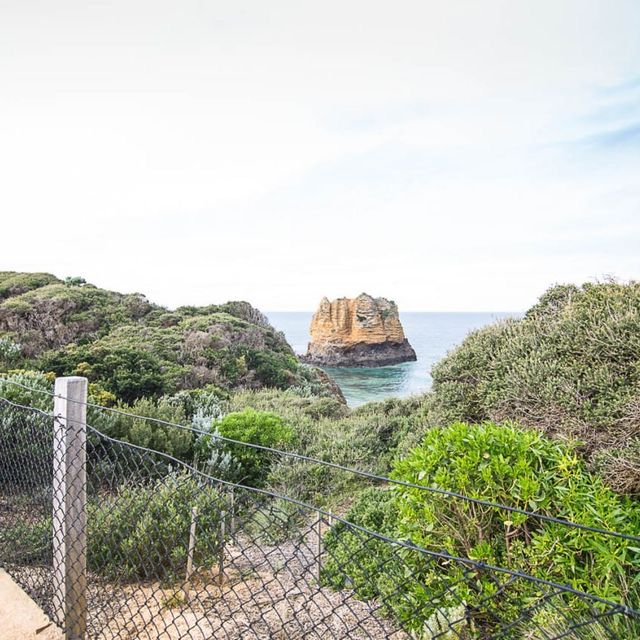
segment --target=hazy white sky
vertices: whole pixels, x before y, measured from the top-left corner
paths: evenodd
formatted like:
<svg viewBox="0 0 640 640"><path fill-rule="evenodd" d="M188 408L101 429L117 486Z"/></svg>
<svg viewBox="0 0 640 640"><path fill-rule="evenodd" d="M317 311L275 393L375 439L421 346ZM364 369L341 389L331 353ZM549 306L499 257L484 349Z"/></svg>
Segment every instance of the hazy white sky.
<svg viewBox="0 0 640 640"><path fill-rule="evenodd" d="M264 310L312 310L321 297L368 293L394 298L403 310L521 310L554 282L583 281L608 274L640 279L640 2L636 0L335 0L67 1L0 0L0 209L2 213L0 270L46 270L60 276L81 275L97 285L124 291L144 291L152 300L172 306L246 299Z"/></svg>

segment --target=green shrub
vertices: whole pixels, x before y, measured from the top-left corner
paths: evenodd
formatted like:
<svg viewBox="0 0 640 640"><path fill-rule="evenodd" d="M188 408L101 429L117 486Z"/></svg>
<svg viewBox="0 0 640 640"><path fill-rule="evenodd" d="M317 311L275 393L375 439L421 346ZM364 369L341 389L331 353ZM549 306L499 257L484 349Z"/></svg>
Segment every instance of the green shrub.
<svg viewBox="0 0 640 640"><path fill-rule="evenodd" d="M157 396L172 392L175 388L161 359L155 353L133 346L103 346L99 344L74 346L42 358L40 362L41 368L52 371L60 376L69 375L79 375L100 383L107 390L125 402L132 402L145 396Z"/></svg>
<svg viewBox="0 0 640 640"><path fill-rule="evenodd" d="M8 272L0 272L0 300L17 295L51 284L60 282L55 276L47 273L30 273Z"/></svg>
<svg viewBox="0 0 640 640"><path fill-rule="evenodd" d="M611 600L637 607L640 602L640 550L627 541L556 524L430 492L396 485L391 491L363 495L346 516L354 522L430 550L521 571ZM587 472L571 446L547 439L536 432L492 424L472 425L458 423L446 428L431 428L422 444L395 465L393 477L399 480L466 495L470 497L571 520L584 525L636 535L640 527L640 507L628 499L616 495L597 478ZM334 554L343 558L343 570L354 579L355 590L364 597L383 597L398 618L416 631L439 608L455 608L462 601L473 614L470 627L491 629L498 619L516 619L524 607L539 595L539 586L522 579L501 593L491 572L470 571L460 563L436 560L408 549L398 552L376 579L371 580L375 562L384 557L385 547L375 540L368 542L360 553L353 555L352 533L342 537L337 525L335 537L327 538ZM402 597L396 599L389 590L388 575L404 571ZM564 598L568 615L581 616L585 605L576 598ZM384 500L385 517L377 522L374 516ZM368 568L367 557L376 559Z"/></svg>
<svg viewBox="0 0 640 640"><path fill-rule="evenodd" d="M123 484L113 493L92 495L87 506L87 554L89 570L108 579L124 581L145 580L171 580L184 578L193 506L197 508L194 566L210 566L216 561L220 543L220 512L225 509L225 502L211 485L201 483L187 475L181 474L168 476L146 484ZM26 521L14 519L0 529L0 560L25 565L32 565L49 561L52 541L52 516L37 518L31 514Z"/></svg>
<svg viewBox="0 0 640 640"><path fill-rule="evenodd" d="M29 408L25 409L0 401L0 484L12 488L33 488L51 483L53 435L53 418L40 412L53 413L53 399L49 394L52 389L50 378L41 373L25 371L17 371L0 375L0 396L17 405ZM12 381L33 389L15 386Z"/></svg>
<svg viewBox="0 0 640 640"><path fill-rule="evenodd" d="M254 448L222 441L216 438L216 434L236 441L273 448L282 448L292 444L295 432L277 415L269 412L258 412L250 409L240 412L230 413L223 418L214 422L212 426L213 435L202 438L199 444L200 457L210 474L221 474L227 479L254 486L259 486L263 484L274 461L274 454Z"/></svg>
<svg viewBox="0 0 640 640"><path fill-rule="evenodd" d="M458 423L444 429L433 429L428 432L421 446L395 465L393 477L409 482L443 489L472 497L573 521L585 525L634 535L640 528L640 508L630 500L615 495L600 479L589 474L571 446L547 439L537 432L492 424L472 425ZM640 554L632 549L629 542L523 516L416 489L399 487L398 507L400 511L399 532L427 549L444 549L451 554L506 566L524 566L527 572L558 582L571 584L576 588L610 600L625 601L638 595L628 582L628 577L640 568Z"/></svg>
<svg viewBox="0 0 640 640"><path fill-rule="evenodd" d="M640 282L625 284L606 282L552 287L522 319L503 321L476 331L433 368L433 404L430 420L444 425L456 420L501 422L512 420L556 434L581 440L586 454L626 447L630 436L640 434ZM640 491L640 473L632 458L627 457L627 467L620 479L602 469L614 487L624 491Z"/></svg>
<svg viewBox="0 0 640 640"><path fill-rule="evenodd" d="M134 418L122 413L113 413L89 409L89 424L97 427L106 435L119 440L171 455L187 462L193 460L194 434L187 429L161 424L144 418L149 418L186 426L188 421L180 404L174 403L170 397L163 397L159 399L145 398L137 400L130 405L120 404L116 405L117 410L139 416L141 418Z"/></svg>
<svg viewBox="0 0 640 640"><path fill-rule="evenodd" d="M51 558L53 538L53 529L51 516L39 518L34 516L34 511L38 510L39 505L31 504L29 516L25 520L24 516L17 518L10 517L7 513L3 514L2 521L3 525L0 529L0 564L8 564L32 566L37 565L45 565L49 563Z"/></svg>
<svg viewBox="0 0 640 640"><path fill-rule="evenodd" d="M10 338L5 336L5 337L0 336L0 367L8 368L17 362L20 356L22 349L21 345Z"/></svg>
<svg viewBox="0 0 640 640"><path fill-rule="evenodd" d="M416 409L423 406L418 399L396 400L383 403L373 403L352 411L336 398L308 395L301 390L264 390L233 393L228 404L230 411L242 411L249 408L277 414L294 431L295 451L323 460L382 474L387 474L400 442L407 447L408 433L421 433L422 416ZM285 459L274 462L266 482L275 492L329 507L336 508L367 484L352 474L306 462Z"/></svg>
<svg viewBox="0 0 640 640"><path fill-rule="evenodd" d="M243 530L255 543L267 545L278 545L300 534L300 530L304 523L305 512L296 504L282 499L273 499L266 502L256 509L244 523Z"/></svg>
<svg viewBox="0 0 640 640"><path fill-rule="evenodd" d="M224 507L220 497L215 489L186 475L174 475L144 486L121 486L114 495L101 496L98 500L90 502L88 512L88 563L91 570L110 579L131 580L168 580L183 576L187 557L192 508L197 507L197 535L194 556L195 565L210 565L214 563L219 547L219 513Z"/></svg>
<svg viewBox="0 0 640 640"><path fill-rule="evenodd" d="M385 592L382 582L384 573L387 581L389 577L398 576L399 563L395 561L396 549L382 540L366 534L339 521L330 530L324 537L326 556L321 575L322 583L335 589L354 589L359 597L366 600L377 598L388 602L389 592ZM393 491L371 487L362 491L345 516L346 520L377 533L388 536L394 536L398 510L395 503L396 496ZM387 607L384 614L395 613Z"/></svg>

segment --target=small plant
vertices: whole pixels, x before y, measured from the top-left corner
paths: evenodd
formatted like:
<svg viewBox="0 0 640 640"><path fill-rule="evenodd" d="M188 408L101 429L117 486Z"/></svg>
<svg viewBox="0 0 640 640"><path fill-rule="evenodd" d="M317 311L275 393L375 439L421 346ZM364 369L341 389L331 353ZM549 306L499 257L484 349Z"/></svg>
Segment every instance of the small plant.
<svg viewBox="0 0 640 640"><path fill-rule="evenodd" d="M175 591L169 595L162 598L160 604L162 609L171 609L180 608L188 604L188 600L183 591Z"/></svg>
<svg viewBox="0 0 640 640"><path fill-rule="evenodd" d="M7 337L0 337L0 363L4 363L5 366L9 367L16 362L17 362L20 357L22 350L22 346L16 342Z"/></svg>

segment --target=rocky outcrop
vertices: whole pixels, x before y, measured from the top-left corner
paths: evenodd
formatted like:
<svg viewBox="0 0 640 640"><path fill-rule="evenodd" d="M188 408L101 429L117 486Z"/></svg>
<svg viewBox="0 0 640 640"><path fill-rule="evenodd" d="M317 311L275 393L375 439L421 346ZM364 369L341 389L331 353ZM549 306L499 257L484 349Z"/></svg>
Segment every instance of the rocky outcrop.
<svg viewBox="0 0 640 640"><path fill-rule="evenodd" d="M397 306L394 302L383 298L376 298L364 293L354 299L342 298L330 302L327 298L323 298L318 309L313 317L311 325L311 338L305 359L309 363L324 366L347 367L376 367L416 360L416 354L406 338L400 321Z"/></svg>

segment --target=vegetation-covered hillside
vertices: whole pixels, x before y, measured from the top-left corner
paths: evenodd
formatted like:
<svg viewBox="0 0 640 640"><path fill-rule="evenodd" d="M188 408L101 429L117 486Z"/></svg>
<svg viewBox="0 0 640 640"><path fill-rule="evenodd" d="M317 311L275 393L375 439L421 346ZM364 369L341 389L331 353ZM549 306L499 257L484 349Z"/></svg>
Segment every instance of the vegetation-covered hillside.
<svg viewBox="0 0 640 640"><path fill-rule="evenodd" d="M49 274L0 272L0 368L5 369L35 369L62 375L84 375L121 400L129 402L145 396L157 397L183 390L212 385L223 389L272 387L282 389L299 386L306 387L321 395L331 393L327 379L322 373L299 362L282 334L273 329L263 314L244 301L203 307L183 307L174 311L152 304L142 294L122 294L98 288L77 277L62 281Z"/></svg>
<svg viewBox="0 0 640 640"><path fill-rule="evenodd" d="M640 285L609 282L551 288L522 319L496 323L471 334L433 369L433 391L410 399L393 399L350 410L313 369L300 365L283 338L247 303L169 311L149 303L141 296L116 294L76 281L61 282L45 274L1 274L0 279L0 357L5 370L32 368L40 371L0 373L0 394L18 404L51 411L50 389L54 374L82 374L90 378L90 399L99 404L111 403L134 414L198 428L196 432L89 406L88 423L108 436L171 454L216 478L256 487L344 514L350 522L398 540L408 540L428 550L496 565L581 589L610 601L640 609L640 549L634 542L640 519ZM359 598L385 603L382 612L426 639L438 618L465 621L458 638L488 637L505 617L514 619L539 596L537 584L524 582L502 591L489 571L470 579L465 563L425 563L419 554L399 555L377 538L366 541L338 522L324 538L330 554L320 577L326 587L353 590ZM367 481L342 470L216 439L210 434L293 452L493 503L572 521L589 528L616 530L630 538L604 537L596 531L579 530L533 516L472 504L412 487ZM248 514L247 531L269 545L297 536L307 524L297 506L279 498ZM566 597L561 608L543 607L530 615L542 635L531 635L530 627L513 629L514 640L564 636L589 613L580 599ZM116 525L138 534L138 517L125 509L114 512L105 531ZM174 522L186 532L189 510L178 511L180 518L161 520L163 539L174 539ZM614 637L640 637L636 622L612 621ZM10 465L2 457L32 455L21 447L0 450L0 468ZM0 422L0 438L15 438L14 417ZM145 487L130 498L143 509L149 499ZM158 555L156 571L161 576L174 559ZM112 552L113 540L105 534L105 548ZM137 576L141 567L130 565L126 570ZM107 573L121 567L101 567Z"/></svg>
<svg viewBox="0 0 640 640"><path fill-rule="evenodd" d="M473 333L434 368L429 423L448 424L457 420L476 422L491 420L498 422L515 421L521 425L540 429L554 437L579 441L583 453L617 490L640 494L640 283L605 282L552 287L522 319L496 323Z"/></svg>

